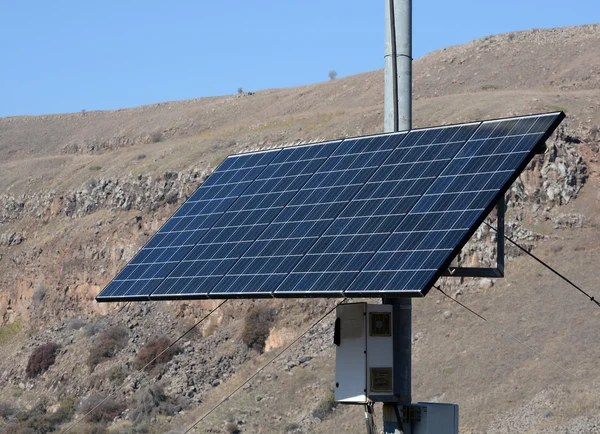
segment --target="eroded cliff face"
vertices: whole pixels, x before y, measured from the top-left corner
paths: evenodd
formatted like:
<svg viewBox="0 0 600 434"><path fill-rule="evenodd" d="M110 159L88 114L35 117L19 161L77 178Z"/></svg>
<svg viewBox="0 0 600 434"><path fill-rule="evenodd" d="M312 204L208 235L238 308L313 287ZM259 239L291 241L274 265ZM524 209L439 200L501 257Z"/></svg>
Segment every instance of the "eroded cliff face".
<svg viewBox="0 0 600 434"><path fill-rule="evenodd" d="M21 317L40 325L64 316L105 314L109 306L96 303L93 299L105 285L194 190L210 172L209 167L194 168L178 173L169 172L158 178L127 175L120 179L93 179L79 190L64 192L53 191L15 197L5 195L0 199L3 222L0 226L4 232L0 234L0 266L2 270L0 298L0 317L4 323Z"/></svg>

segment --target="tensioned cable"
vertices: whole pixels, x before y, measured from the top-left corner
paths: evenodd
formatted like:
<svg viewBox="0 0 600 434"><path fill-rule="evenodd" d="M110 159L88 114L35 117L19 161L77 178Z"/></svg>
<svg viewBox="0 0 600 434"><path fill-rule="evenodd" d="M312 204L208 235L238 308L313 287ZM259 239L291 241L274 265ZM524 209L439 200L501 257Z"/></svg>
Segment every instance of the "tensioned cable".
<svg viewBox="0 0 600 434"><path fill-rule="evenodd" d="M35 396L25 402L25 404L20 407L20 409L3 423L0 426L0 432L12 421L20 414L21 414L24 408L34 401L34 399L38 398L40 396L36 395ZM120 314L126 307L128 307L131 302L127 302L117 311L116 315Z"/></svg>
<svg viewBox="0 0 600 434"><path fill-rule="evenodd" d="M538 262L575 288L580 292L587 297L599 307L600 307L600 302L590 295L569 279L537 257L533 254L506 235L503 237L525 253L530 256ZM498 234L498 230L485 221L483 223Z"/></svg>
<svg viewBox="0 0 600 434"><path fill-rule="evenodd" d="M228 299L226 299L205 315L184 333L175 340L149 362L139 370L138 374L133 376L132 380L136 379L140 376L145 374L145 369L153 363L168 350L181 340L201 323L228 301ZM70 424L61 434L65 434L82 421L90 414L107 401L110 396L113 395L126 385L131 383L131 379L130 382L123 383L123 384L110 393L101 401L86 413Z"/></svg>
<svg viewBox="0 0 600 434"><path fill-rule="evenodd" d="M577 379L582 380L578 375L570 371L557 362L536 350L507 331L501 327L490 321L484 317L480 314L471 309L461 302L454 298L449 295L445 292L438 286L434 285L433 287L440 292L445 296L465 309L471 313L472 313L490 325L503 335L510 337L510 338L542 358L549 362L553 365L569 375Z"/></svg>
<svg viewBox="0 0 600 434"><path fill-rule="evenodd" d="M185 431L184 434L186 434L192 430L201 422L235 394L261 372L272 363L310 331L320 323L340 305L346 302L349 298L344 298L342 301L336 304L317 321L296 338L281 351L265 364L261 367L251 376L229 394L210 410L206 413Z"/></svg>

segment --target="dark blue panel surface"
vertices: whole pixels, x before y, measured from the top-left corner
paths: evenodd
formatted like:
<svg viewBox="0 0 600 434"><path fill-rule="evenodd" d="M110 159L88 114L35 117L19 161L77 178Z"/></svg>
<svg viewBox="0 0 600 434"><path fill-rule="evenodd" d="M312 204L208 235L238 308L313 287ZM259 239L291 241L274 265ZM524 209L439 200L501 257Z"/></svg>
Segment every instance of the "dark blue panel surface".
<svg viewBox="0 0 600 434"><path fill-rule="evenodd" d="M470 124L453 127L413 130L389 156L341 213L287 277L276 292L282 295L289 293L307 293L312 295L335 292L341 295L398 224L427 190L480 124Z"/></svg>
<svg viewBox="0 0 600 434"><path fill-rule="evenodd" d="M283 149L271 162L267 169L258 176L219 219L204 235L152 294L153 299L168 297L195 298L206 296L280 212L327 159L341 142L331 142Z"/></svg>
<svg viewBox="0 0 600 434"><path fill-rule="evenodd" d="M346 206L354 197L377 169L404 138L406 133L345 140L296 195L258 239L236 263L210 294L210 298L234 296L240 294L244 296L269 296Z"/></svg>
<svg viewBox="0 0 600 434"><path fill-rule="evenodd" d="M157 299L255 297L422 296L428 291L544 142L564 117L563 112L426 129L303 146L229 157L219 167L102 292L97 301Z"/></svg>
<svg viewBox="0 0 600 434"><path fill-rule="evenodd" d="M344 293L352 296L375 293L379 295L400 294L424 295L470 237L474 231L532 157L538 144L543 140L559 116L553 115L484 122L470 140L466 143L381 247Z"/></svg>
<svg viewBox="0 0 600 434"><path fill-rule="evenodd" d="M269 151L228 157L213 173L161 228L142 249L97 297L98 301L115 300L147 299L150 295L212 226L246 189L281 150Z"/></svg>

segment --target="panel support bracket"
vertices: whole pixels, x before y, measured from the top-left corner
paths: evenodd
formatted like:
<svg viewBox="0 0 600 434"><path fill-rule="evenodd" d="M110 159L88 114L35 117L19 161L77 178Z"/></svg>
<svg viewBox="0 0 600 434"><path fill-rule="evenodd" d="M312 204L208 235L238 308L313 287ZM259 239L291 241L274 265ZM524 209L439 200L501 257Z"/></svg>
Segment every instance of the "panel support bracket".
<svg viewBox="0 0 600 434"><path fill-rule="evenodd" d="M497 215L497 251L496 268L477 267L449 267L442 275L446 277L475 277L498 278L504 277L504 230L505 208L505 200L503 195L496 205Z"/></svg>

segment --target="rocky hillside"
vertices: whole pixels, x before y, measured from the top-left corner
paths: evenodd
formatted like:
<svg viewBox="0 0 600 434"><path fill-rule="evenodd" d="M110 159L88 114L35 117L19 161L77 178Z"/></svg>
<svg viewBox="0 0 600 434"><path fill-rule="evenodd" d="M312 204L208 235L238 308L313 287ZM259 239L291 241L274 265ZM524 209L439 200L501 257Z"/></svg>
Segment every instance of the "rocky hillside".
<svg viewBox="0 0 600 434"><path fill-rule="evenodd" d="M71 432L163 432L188 427L333 306L334 300L244 301L230 301L141 374L145 361L217 305L211 302L134 303L129 305L97 304L93 298L227 154L235 152L379 132L382 128L383 71L376 71L309 86L165 103L125 110L0 119L0 432L58 432L107 396L112 396ZM505 280L442 280L440 284L502 328L491 327L435 292L414 303L414 400L456 402L461 406L461 432L600 432L599 347L595 336L600 310L535 262L508 248ZM537 157L510 190L506 231L600 298L593 278L600 258L598 168L600 137L600 24L492 36L429 54L414 63L415 127L564 109L568 117L548 143L548 153ZM334 405L330 398L335 361L330 316L198 426L197 432L364 432L361 409ZM494 261L493 234L482 227L458 258L466 266Z"/></svg>

